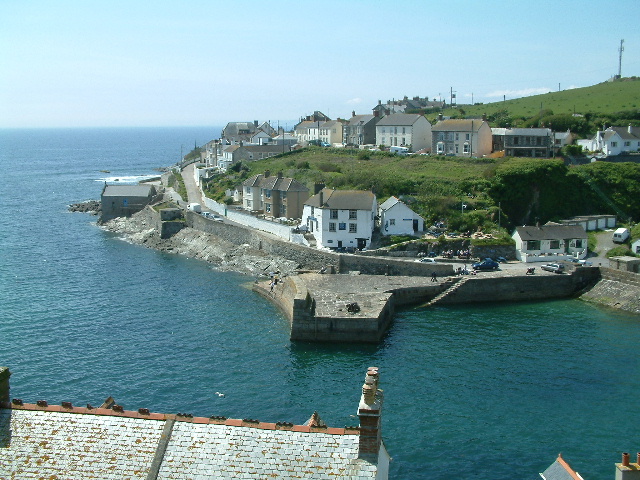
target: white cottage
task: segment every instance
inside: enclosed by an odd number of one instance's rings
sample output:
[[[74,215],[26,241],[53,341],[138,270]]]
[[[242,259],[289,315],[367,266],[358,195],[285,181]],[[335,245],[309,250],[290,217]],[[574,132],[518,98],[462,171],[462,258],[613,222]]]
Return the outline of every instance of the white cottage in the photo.
[[[527,226],[517,227],[512,237],[516,244],[516,257],[523,262],[553,262],[575,258],[584,259],[587,254],[587,233],[581,225],[566,225],[548,224],[543,226]]]
[[[375,219],[377,204],[376,196],[371,191],[335,190],[324,188],[305,202],[303,210],[302,223],[314,237],[319,248],[328,248],[332,249],[351,248],[363,249],[370,245]]]
[[[424,219],[419,215],[413,212],[404,202],[393,196],[392,196],[379,206],[380,227],[380,231],[382,235],[415,235],[424,230]]]

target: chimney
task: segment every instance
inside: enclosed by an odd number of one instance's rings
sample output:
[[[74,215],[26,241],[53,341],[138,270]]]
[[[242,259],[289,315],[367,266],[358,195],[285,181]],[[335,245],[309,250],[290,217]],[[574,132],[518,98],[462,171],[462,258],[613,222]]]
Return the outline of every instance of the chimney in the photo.
[[[626,452],[622,454],[622,463],[616,463],[616,467],[615,480],[640,480],[640,467],[639,463],[630,463],[630,455]],[[638,460],[640,463],[640,452],[638,455]]]
[[[444,114],[440,113],[438,115],[438,121],[443,121],[443,115]]]
[[[321,208],[324,203],[323,191],[322,190],[318,193],[319,197],[319,205]]]
[[[279,179],[283,178],[283,173],[282,171],[278,171],[277,174],[277,178],[281,178]]]
[[[355,110],[353,110],[352,113],[352,117],[355,117],[356,115]]]
[[[257,127],[258,127],[258,120],[254,120],[254,126]]]
[[[380,113],[379,115],[379,110],[375,110],[373,111],[374,117],[379,117]]]
[[[486,122],[487,121],[487,117],[486,113],[483,113],[482,116],[482,121]]]
[[[378,105],[381,105],[381,100],[378,100]]]
[[[264,177],[266,178],[270,177],[270,171],[268,170],[267,169],[264,173]]]
[[[10,387],[9,382],[9,378],[11,374],[8,368],[0,366],[0,403],[5,402],[9,402],[10,397],[9,394]]]
[[[631,134],[632,134],[632,126],[630,123],[628,126],[628,133]]]
[[[359,449],[359,457],[364,458],[368,457],[377,460],[381,443],[381,414],[383,399],[383,391],[378,389],[379,377],[379,371],[377,367],[369,367],[365,378],[365,382],[362,388],[362,394],[358,408],[358,415],[360,422]]]

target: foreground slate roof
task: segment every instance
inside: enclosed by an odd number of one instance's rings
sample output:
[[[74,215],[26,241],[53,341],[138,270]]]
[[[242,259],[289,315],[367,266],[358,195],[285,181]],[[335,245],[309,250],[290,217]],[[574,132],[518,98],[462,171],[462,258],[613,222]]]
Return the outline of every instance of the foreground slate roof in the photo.
[[[147,410],[127,411],[117,404],[109,408],[77,407],[65,402],[61,405],[49,405],[42,401],[35,404],[27,404],[18,399],[0,402],[0,479],[111,479],[115,480],[180,479],[320,479],[333,478],[364,479],[387,478],[378,474],[378,453],[371,455],[369,450],[375,441],[387,460],[381,471],[387,472],[388,457],[380,438],[379,428],[371,431],[371,425],[378,425],[382,392],[377,390],[377,370],[375,370],[375,400],[364,403],[364,393],[358,409],[367,426],[347,428],[328,428],[315,413],[307,424],[273,423],[217,417],[194,417],[184,414],[157,414]]]
[[[583,480],[581,476],[571,468],[567,462],[559,455],[555,462],[552,464],[542,473],[539,475],[545,480]]]

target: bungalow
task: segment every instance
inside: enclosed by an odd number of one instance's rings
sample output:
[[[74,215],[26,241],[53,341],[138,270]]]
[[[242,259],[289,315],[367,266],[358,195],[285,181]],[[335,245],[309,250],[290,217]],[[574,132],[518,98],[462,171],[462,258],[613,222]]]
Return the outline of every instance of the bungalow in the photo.
[[[128,217],[137,212],[141,211],[144,207],[152,202],[156,194],[156,190],[154,186],[149,184],[131,185],[107,185],[105,182],[101,195],[101,199],[102,213],[100,218],[100,222],[105,222],[117,217]]]
[[[479,157],[491,154],[492,142],[492,132],[490,127],[485,120],[477,119],[452,119],[444,120],[440,114],[439,121],[431,128],[432,134],[432,153],[440,155],[450,155],[472,157]]]
[[[319,248],[353,248],[362,249],[370,245],[375,222],[377,206],[376,196],[371,191],[337,190],[324,188],[307,200],[304,205],[302,223],[314,237]]]
[[[526,226],[516,227],[515,231],[512,236],[516,244],[516,257],[523,262],[547,262],[577,258],[584,259],[587,254],[587,233],[581,225],[569,225],[547,224],[543,226]]]
[[[138,480],[153,479],[237,478],[249,480],[276,477],[284,480],[304,478],[347,478],[358,480],[387,480],[390,459],[381,436],[381,419],[384,397],[379,385],[379,370],[373,366],[368,369],[358,402],[354,407],[359,427],[330,428],[315,411],[304,425],[278,421],[264,422],[250,419],[252,412],[240,420],[221,416],[199,417],[184,413],[155,413],[146,408],[131,411],[118,404],[110,397],[101,406],[78,406],[66,401],[57,406],[41,399],[30,403],[9,392],[9,369],[0,366],[0,475],[4,478],[71,478],[75,479],[106,478]]]
[[[415,235],[424,230],[424,219],[409,208],[404,202],[393,196],[392,196],[379,206],[380,227],[380,231],[382,235]]]
[[[257,210],[262,211],[267,215],[276,217],[301,218],[304,204],[309,197],[309,189],[299,182],[291,178],[283,177],[281,173],[272,177],[268,171],[263,174],[255,175],[242,183],[243,208],[247,210]]]
[[[431,124],[423,115],[413,114],[396,113],[383,117],[376,125],[376,145],[393,146],[402,146],[409,147],[410,151],[414,152],[431,146]]]

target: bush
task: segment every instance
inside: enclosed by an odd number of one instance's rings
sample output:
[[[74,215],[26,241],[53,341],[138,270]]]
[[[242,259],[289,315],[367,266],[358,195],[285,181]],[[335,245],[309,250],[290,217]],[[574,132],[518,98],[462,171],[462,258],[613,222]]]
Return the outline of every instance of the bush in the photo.
[[[361,150],[357,155],[357,159],[360,160],[369,160],[370,158],[370,152],[365,150]]]
[[[606,257],[608,258],[622,256],[635,256],[627,246],[620,245],[615,247],[611,249],[606,253]]]

